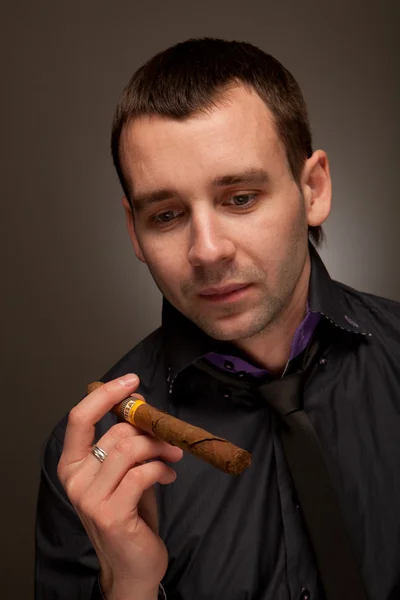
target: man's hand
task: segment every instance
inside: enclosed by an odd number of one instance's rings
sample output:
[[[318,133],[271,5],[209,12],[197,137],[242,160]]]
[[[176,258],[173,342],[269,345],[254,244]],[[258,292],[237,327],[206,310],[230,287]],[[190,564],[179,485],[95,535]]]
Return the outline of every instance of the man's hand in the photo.
[[[119,423],[110,428],[96,444],[108,454],[102,464],[91,452],[95,431],[95,424],[115,405],[127,397],[137,389],[139,381],[135,375],[130,374],[105,384],[90,394],[70,411],[63,450],[58,467],[58,476],[72,504],[75,508],[91,541],[99,559],[103,592],[107,600],[131,598],[156,598],[159,584],[165,574],[168,564],[167,549],[158,534],[158,525],[156,499],[153,486],[157,482],[164,484],[172,483],[176,478],[176,472],[161,461],[176,462],[182,458],[183,453],[181,449],[155,439],[127,423]]]

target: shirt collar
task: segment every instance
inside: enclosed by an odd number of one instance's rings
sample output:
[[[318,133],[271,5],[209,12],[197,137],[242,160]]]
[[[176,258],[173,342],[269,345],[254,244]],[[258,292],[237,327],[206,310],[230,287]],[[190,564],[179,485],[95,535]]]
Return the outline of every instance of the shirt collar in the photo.
[[[371,334],[359,320],[355,314],[350,314],[346,310],[343,298],[343,292],[340,284],[332,279],[314,246],[309,242],[309,247],[311,259],[311,270],[308,301],[310,311],[320,313],[329,320],[332,324],[341,329],[348,332],[366,336],[371,336]]]
[[[219,352],[221,348],[221,343],[207,335],[192,322],[176,309],[164,298],[162,309],[162,330],[169,374],[170,379],[174,379],[178,373],[210,352]],[[354,334],[367,336],[371,335],[359,321],[355,314],[350,314],[345,308],[343,300],[343,292],[339,284],[331,278],[315,247],[309,242],[309,248],[311,260],[311,271],[308,302],[310,312],[320,313],[333,325],[346,332]]]

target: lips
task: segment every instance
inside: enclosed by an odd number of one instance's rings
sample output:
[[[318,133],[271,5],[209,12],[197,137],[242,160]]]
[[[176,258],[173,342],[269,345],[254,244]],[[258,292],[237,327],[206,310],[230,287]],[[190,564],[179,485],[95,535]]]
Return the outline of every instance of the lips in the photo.
[[[238,284],[233,284],[217,287],[211,287],[201,291],[199,294],[201,296],[218,296],[235,292],[244,288],[250,284],[244,283],[236,283]]]

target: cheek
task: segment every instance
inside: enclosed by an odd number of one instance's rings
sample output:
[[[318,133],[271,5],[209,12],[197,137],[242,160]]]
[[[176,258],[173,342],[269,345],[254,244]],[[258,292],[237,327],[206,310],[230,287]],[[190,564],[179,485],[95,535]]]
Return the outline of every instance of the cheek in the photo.
[[[286,206],[282,202],[263,219],[257,214],[249,235],[246,235],[247,243],[241,245],[258,265],[274,279],[279,276],[283,266],[287,270],[293,262],[294,269],[301,254],[300,247],[307,248],[308,228],[304,209],[300,199],[288,199]]]
[[[288,252],[294,245],[298,245],[303,240],[307,244],[308,232],[307,220],[304,206],[304,202],[301,196],[297,193],[295,197],[291,197],[283,198],[278,210],[275,215],[274,222],[271,228],[271,234],[273,237],[275,247],[280,250],[283,255]]]
[[[184,263],[184,253],[176,250],[174,245],[170,243],[148,243],[142,248],[146,263],[152,275],[158,284],[169,288],[173,287],[183,278],[183,274],[185,270]]]
[[[305,216],[304,203],[300,195],[297,186],[295,189],[291,186],[285,191],[274,193],[271,198],[262,201],[259,207],[251,216],[248,222],[244,221],[244,229],[249,236],[253,239],[254,235],[269,239],[271,243],[279,243],[291,236],[293,231],[298,229],[305,220]]]

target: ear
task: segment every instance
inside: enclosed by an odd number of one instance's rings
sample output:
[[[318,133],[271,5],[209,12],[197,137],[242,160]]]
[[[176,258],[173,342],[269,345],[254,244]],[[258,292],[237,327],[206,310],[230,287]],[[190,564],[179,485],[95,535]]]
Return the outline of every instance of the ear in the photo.
[[[128,200],[124,195],[122,202],[125,214],[126,222],[129,235],[136,255],[138,259],[142,262],[146,263],[145,259],[139,244],[136,233],[133,211]]]
[[[302,176],[301,187],[303,192],[308,224],[310,226],[320,226],[328,218],[331,208],[331,201],[332,189],[329,165],[327,154],[321,150],[316,150],[313,154],[305,163]]]

